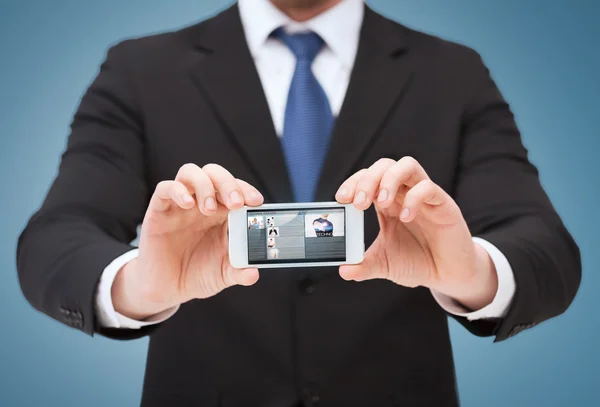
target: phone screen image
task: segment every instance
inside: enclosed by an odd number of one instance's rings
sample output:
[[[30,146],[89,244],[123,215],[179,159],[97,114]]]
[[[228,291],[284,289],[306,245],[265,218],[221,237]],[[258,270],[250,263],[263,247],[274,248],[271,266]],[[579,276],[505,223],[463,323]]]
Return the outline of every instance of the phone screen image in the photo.
[[[345,219],[345,208],[336,208],[298,209],[289,209],[273,211],[255,210],[247,210],[248,232],[248,264],[277,263],[328,262],[346,262]]]

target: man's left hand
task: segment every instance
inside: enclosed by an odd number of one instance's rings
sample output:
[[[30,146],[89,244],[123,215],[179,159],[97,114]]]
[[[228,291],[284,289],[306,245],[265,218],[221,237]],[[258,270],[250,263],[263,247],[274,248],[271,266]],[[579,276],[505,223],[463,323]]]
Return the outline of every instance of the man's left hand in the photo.
[[[381,159],[367,169],[360,170],[345,181],[336,194],[337,202],[344,204],[353,203],[358,209],[365,210],[374,204],[380,226],[379,235],[367,251],[363,263],[356,265],[344,265],[340,267],[340,275],[347,280],[361,281],[379,278],[388,279],[400,285],[410,287],[424,286],[452,298],[470,310],[480,309],[492,302],[498,287],[497,275],[492,261],[485,249],[473,242],[469,229],[456,202],[440,187],[431,180],[423,168],[414,158],[405,157],[400,160]]]

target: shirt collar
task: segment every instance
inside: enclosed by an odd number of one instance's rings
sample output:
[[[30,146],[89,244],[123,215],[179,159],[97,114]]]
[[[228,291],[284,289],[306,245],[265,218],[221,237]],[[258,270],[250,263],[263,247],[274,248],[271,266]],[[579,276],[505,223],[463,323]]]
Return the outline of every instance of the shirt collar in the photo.
[[[272,32],[281,26],[288,32],[298,32],[310,30],[318,34],[346,68],[350,68],[353,66],[357,50],[360,31],[364,15],[364,7],[363,0],[343,0],[337,5],[317,16],[304,22],[298,22],[294,21],[272,4],[270,0],[239,0],[238,3],[241,19],[249,49],[252,55],[256,57]]]

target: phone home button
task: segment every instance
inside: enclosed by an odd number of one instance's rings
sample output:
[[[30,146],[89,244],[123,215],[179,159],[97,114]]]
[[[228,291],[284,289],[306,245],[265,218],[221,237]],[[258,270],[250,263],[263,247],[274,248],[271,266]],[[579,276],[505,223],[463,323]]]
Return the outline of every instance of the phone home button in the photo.
[[[299,291],[304,294],[309,295],[314,293],[316,289],[315,284],[313,280],[309,278],[303,278],[303,279],[299,281],[298,286]]]

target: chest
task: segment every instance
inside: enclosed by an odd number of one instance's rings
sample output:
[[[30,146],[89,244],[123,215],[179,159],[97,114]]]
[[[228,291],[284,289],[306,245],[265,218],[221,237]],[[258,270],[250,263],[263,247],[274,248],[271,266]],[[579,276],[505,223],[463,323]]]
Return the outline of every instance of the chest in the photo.
[[[280,140],[277,136],[271,113],[253,118],[253,108],[234,98],[229,102],[234,108],[226,120],[204,95],[189,80],[185,85],[178,88],[163,89],[146,108],[146,151],[149,165],[148,172],[152,183],[173,177],[181,165],[190,162],[201,166],[210,163],[217,163],[228,169],[236,176],[251,182],[257,182],[256,175],[251,168],[254,161],[270,162],[271,171],[286,171],[276,165],[273,149],[280,148]],[[407,156],[413,156],[421,163],[434,181],[450,191],[455,177],[460,151],[461,113],[438,102],[426,101],[418,88],[413,88],[389,110],[381,122],[372,126],[372,134],[362,134],[365,122],[374,114],[370,110],[376,108],[372,100],[354,100],[359,113],[350,117],[344,114],[344,106],[336,122],[334,133],[343,127],[343,132],[335,136],[339,139],[328,153],[328,160],[342,160],[349,154],[355,157],[354,161],[340,163],[339,168],[341,178],[369,166],[382,157],[397,159]],[[233,134],[232,123],[249,123],[237,134]],[[256,147],[250,152],[245,150],[239,139]],[[265,103],[265,93],[255,95],[256,103]],[[367,140],[358,146],[345,140]],[[344,104],[349,103],[347,94]],[[265,146],[263,154],[261,146]]]

